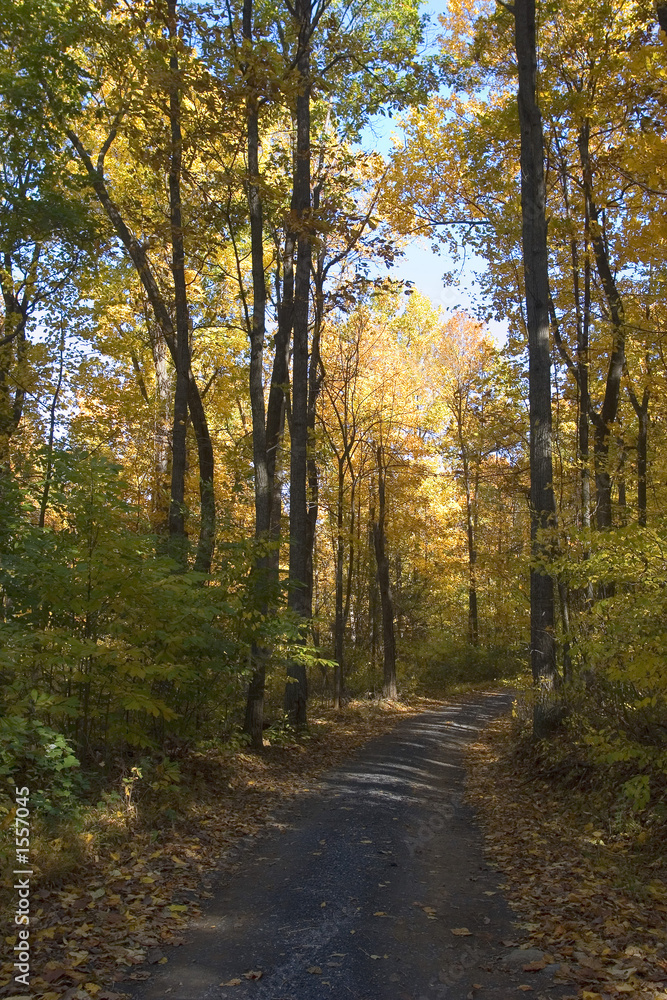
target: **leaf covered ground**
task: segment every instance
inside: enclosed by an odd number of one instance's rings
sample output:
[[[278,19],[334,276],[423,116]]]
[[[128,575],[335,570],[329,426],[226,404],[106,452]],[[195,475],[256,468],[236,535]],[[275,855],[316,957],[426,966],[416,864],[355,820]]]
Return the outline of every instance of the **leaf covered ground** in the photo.
[[[468,751],[468,796],[482,817],[489,856],[505,876],[504,890],[533,946],[545,955],[535,966],[560,964],[556,978],[574,985],[580,1000],[618,1000],[619,996],[640,1000],[667,1000],[667,895],[664,854],[637,829],[624,829],[592,804],[592,797],[547,777],[538,755],[526,739],[517,739],[516,726],[507,718],[495,722]]]
[[[314,714],[306,741],[266,746],[261,754],[216,749],[191,754],[180,763],[180,783],[168,799],[167,819],[148,819],[150,792],[143,800],[140,780],[132,788],[132,801],[121,799],[116,808],[101,815],[92,813],[88,822],[61,833],[57,840],[41,845],[32,887],[30,937],[31,959],[31,986],[29,991],[15,984],[11,958],[1,966],[0,997],[29,996],[35,1000],[112,1000],[123,995],[123,982],[144,978],[149,974],[136,966],[168,962],[165,946],[183,944],[189,919],[199,912],[199,900],[207,898],[211,873],[225,863],[225,856],[242,838],[253,837],[269,824],[279,825],[272,815],[279,803],[306,790],[320,773],[335,765],[367,741],[392,729],[398,718],[436,707],[441,703],[423,700],[410,705],[356,703],[339,714],[326,710]],[[5,955],[10,956],[17,937],[10,929],[5,935]],[[11,898],[5,898],[3,909],[11,914]]]

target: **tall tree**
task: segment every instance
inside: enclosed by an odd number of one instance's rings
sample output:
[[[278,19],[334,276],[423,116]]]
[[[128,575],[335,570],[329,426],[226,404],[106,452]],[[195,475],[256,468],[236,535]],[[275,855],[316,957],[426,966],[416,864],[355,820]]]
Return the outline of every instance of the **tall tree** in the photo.
[[[182,101],[183,71],[178,54],[183,51],[175,5],[170,3],[157,24],[142,22],[150,37],[129,54],[122,48],[117,58],[129,61],[123,68],[127,79],[114,79],[109,94],[101,86],[100,93],[111,125],[101,142],[92,122],[85,122],[86,133],[80,134],[69,119],[59,120],[62,128],[85,171],[88,181],[111,225],[137,272],[171,356],[177,376],[173,421],[170,532],[182,548],[185,532],[184,519],[185,436],[189,411],[197,443],[201,521],[194,566],[198,572],[210,573],[215,540],[214,456],[210,432],[201,393],[192,369],[190,354],[190,324],[185,273],[184,227],[182,205]],[[168,295],[160,286],[159,268],[151,263],[147,247],[133,232],[120,204],[113,197],[111,180],[106,171],[107,158],[124,125],[132,136],[134,126],[136,74],[146,76],[151,86],[164,88],[167,106],[167,125],[169,138],[167,179],[168,183],[172,282]],[[115,66],[114,40],[107,37],[103,40],[110,50],[100,53],[100,61],[108,72],[107,60]],[[86,142],[99,142],[96,158],[89,150]],[[158,45],[151,33],[165,35]],[[162,53],[165,47],[168,54],[166,67]],[[152,65],[154,58],[162,62],[161,66]],[[52,110],[56,116],[58,112],[52,99]],[[161,94],[154,94],[159,104]]]
[[[290,514],[289,605],[302,620],[308,620],[312,613],[308,583],[309,570],[307,470],[308,434],[308,387],[310,282],[312,261],[312,236],[310,219],[311,199],[311,72],[310,51],[313,9],[312,0],[296,0],[294,9],[298,39],[296,66],[299,82],[295,114],[296,136],[293,189],[291,209],[297,233],[294,297],[290,437]],[[288,666],[288,681],[285,691],[285,711],[296,726],[305,726],[308,691],[305,663],[292,660]]]
[[[521,188],[522,238],[529,362],[530,485],[532,560],[530,576],[531,614],[531,668],[535,683],[552,689],[557,679],[554,627],[554,585],[547,567],[548,547],[544,536],[555,527],[555,500],[553,486],[552,443],[551,368],[549,325],[549,286],[543,132],[541,114],[537,99],[537,54],[535,0],[514,0],[515,44],[518,66],[518,103],[521,134]],[[537,729],[541,722],[536,715]]]

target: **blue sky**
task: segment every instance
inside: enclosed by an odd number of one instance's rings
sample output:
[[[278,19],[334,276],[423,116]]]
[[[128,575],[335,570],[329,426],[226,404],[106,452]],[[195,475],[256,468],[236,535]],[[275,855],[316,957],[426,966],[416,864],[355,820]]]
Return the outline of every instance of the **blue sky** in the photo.
[[[418,290],[429,297],[434,303],[448,310],[459,308],[475,310],[473,272],[484,270],[484,261],[469,254],[462,267],[454,265],[444,246],[440,255],[433,253],[427,240],[415,240],[405,248],[404,255],[392,269],[392,275],[413,282]],[[397,121],[378,117],[364,133],[364,145],[387,155],[392,147],[391,134],[401,134]],[[428,0],[421,6],[425,12],[431,15],[431,36],[434,41],[438,28],[437,16],[445,11],[446,0]],[[490,332],[500,343],[506,338],[506,324],[493,322],[489,326]],[[443,285],[442,277],[445,272],[451,270],[458,275],[457,285]]]

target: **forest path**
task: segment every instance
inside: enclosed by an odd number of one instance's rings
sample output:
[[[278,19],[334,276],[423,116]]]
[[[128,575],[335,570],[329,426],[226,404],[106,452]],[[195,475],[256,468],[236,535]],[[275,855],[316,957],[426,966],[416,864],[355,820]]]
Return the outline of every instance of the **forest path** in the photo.
[[[499,887],[502,877],[485,864],[482,837],[471,809],[462,802],[464,774],[462,749],[494,716],[509,708],[511,696],[498,693],[478,696],[399,722],[392,732],[369,743],[343,766],[329,772],[314,784],[314,793],[288,804],[277,818],[281,827],[241,849],[234,872],[214,878],[204,915],[190,927],[189,944],[169,951],[169,963],[156,969],[151,979],[131,988],[133,996],[146,1000],[212,1000],[229,996],[235,1000],[347,1000],[459,1000],[479,994],[481,1000],[502,1000],[529,995],[518,988],[529,985],[536,1000],[557,1000],[568,990],[554,983],[550,966],[540,972],[522,971],[523,964],[540,956],[499,943],[518,936]],[[245,979],[244,973],[261,970],[261,979]]]

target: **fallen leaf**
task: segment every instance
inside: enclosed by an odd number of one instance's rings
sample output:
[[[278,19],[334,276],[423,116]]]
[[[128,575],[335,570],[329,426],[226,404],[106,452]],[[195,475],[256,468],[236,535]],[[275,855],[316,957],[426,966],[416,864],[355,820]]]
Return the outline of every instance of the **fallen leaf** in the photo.
[[[526,964],[522,966],[523,972],[536,972],[540,971],[544,969],[548,963],[544,959],[532,962]]]
[[[389,915],[385,911],[381,911],[375,911],[373,915],[377,917],[385,917]]]
[[[450,928],[451,933],[457,936],[472,936],[472,932],[470,932],[468,928],[464,927],[460,928]]]
[[[307,969],[307,973],[314,975],[321,975],[322,973],[322,968],[318,966],[312,966]]]
[[[232,986],[236,986],[241,984],[241,978],[235,978],[223,983],[218,984],[223,987]]]
[[[243,974],[244,978],[251,980],[258,980],[262,978],[263,974],[263,970],[252,970]]]

